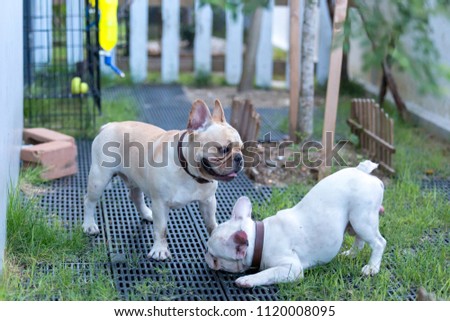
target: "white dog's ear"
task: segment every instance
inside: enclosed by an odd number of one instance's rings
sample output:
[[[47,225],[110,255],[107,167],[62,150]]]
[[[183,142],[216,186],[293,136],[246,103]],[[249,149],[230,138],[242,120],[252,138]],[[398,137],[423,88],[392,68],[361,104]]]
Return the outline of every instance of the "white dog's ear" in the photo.
[[[241,196],[236,202],[233,208],[232,215],[232,219],[237,220],[241,220],[245,218],[250,218],[251,216],[252,209],[252,205],[248,197],[244,196]]]
[[[234,233],[230,238],[230,240],[233,244],[235,249],[236,249],[236,259],[242,259],[245,257],[248,246],[248,237],[246,232],[241,230]]]
[[[187,127],[188,130],[196,130],[203,127],[207,127],[207,126],[211,121],[211,114],[207,106],[203,100],[197,99],[197,101],[196,99],[192,105],[192,106]]]
[[[226,122],[226,120],[222,106],[219,100],[217,98],[215,101],[215,104],[212,116],[213,120],[217,122]]]

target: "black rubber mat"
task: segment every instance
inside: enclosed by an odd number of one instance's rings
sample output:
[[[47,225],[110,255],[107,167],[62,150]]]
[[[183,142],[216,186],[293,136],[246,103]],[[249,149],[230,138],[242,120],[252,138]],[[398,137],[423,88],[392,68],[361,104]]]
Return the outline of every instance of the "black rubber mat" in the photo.
[[[450,200],[450,179],[444,179],[430,178],[432,179],[427,179],[422,181],[422,188],[426,190],[434,190],[441,193],[446,194],[449,200]]]
[[[239,275],[213,271],[205,264],[204,253],[207,237],[206,229],[196,203],[171,211],[168,226],[168,243],[173,259],[168,262],[154,262],[146,257],[153,243],[152,224],[142,221],[134,206],[128,196],[128,189],[119,178],[115,177],[107,187],[96,209],[96,216],[100,231],[100,236],[92,239],[95,243],[104,245],[107,249],[109,262],[105,264],[99,262],[98,268],[107,268],[114,281],[120,298],[126,300],[262,300],[266,301],[278,299],[276,286],[242,289],[235,286],[234,281]],[[118,95],[128,96],[136,101],[140,107],[142,120],[169,129],[185,127],[190,105],[180,86],[138,86],[118,88],[107,93],[105,99],[115,99]],[[41,203],[50,213],[58,216],[69,230],[83,221],[83,202],[91,159],[91,141],[77,141],[79,173],[73,176],[53,181],[48,190],[42,195]],[[217,219],[219,223],[229,219],[235,201],[242,195],[248,195],[255,204],[270,199],[271,189],[266,187],[256,187],[245,175],[241,174],[230,183],[220,183],[217,193]],[[439,188],[447,192],[450,199],[450,183],[435,181],[424,183],[424,188]],[[271,123],[271,113],[280,114],[271,110],[262,118],[267,127],[275,133],[273,137],[283,134],[277,131],[278,125]],[[96,268],[80,262],[72,265],[88,278],[92,276],[91,270]],[[412,300],[416,298],[413,290],[407,297],[392,299],[405,300]],[[397,280],[393,280],[390,293],[395,293],[396,284],[401,285]],[[441,233],[441,231],[429,231],[430,237]],[[303,298],[318,300],[327,298]],[[147,199],[146,204],[150,205],[151,201]],[[51,267],[47,267],[48,272],[51,273]]]

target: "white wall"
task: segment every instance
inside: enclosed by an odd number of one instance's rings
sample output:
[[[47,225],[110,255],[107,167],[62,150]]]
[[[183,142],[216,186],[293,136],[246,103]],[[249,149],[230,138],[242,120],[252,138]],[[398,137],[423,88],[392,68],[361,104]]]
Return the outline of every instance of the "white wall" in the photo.
[[[439,79],[439,83],[445,91],[444,95],[440,96],[429,94],[424,95],[419,90],[417,80],[410,75],[394,71],[393,74],[398,86],[399,91],[414,119],[435,133],[446,139],[450,139],[450,81],[445,79]],[[381,74],[377,69],[367,73],[362,70],[364,52],[360,45],[360,40],[353,40],[350,45],[349,64],[349,69],[350,77],[363,84],[371,91],[378,94],[378,87],[381,80]],[[450,49],[450,20],[437,16],[431,18],[430,24],[434,30],[431,36],[440,55],[440,59],[439,63],[450,69],[450,56],[448,53]],[[414,44],[414,39],[410,36],[403,37],[404,45],[413,48]],[[357,26],[353,24],[352,28]]]
[[[23,119],[23,18],[22,1],[3,1],[0,13],[0,20],[2,27],[0,31],[0,109],[1,113],[0,122],[0,274],[3,266],[4,249],[6,238],[6,214],[8,190],[11,182],[15,184],[17,180],[19,168],[19,155],[22,135]]]

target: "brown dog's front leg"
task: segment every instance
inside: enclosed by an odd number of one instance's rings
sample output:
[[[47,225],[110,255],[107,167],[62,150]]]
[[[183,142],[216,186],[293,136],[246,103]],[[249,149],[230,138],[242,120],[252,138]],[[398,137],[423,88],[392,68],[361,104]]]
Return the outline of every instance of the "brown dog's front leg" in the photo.
[[[216,216],[215,217],[216,211],[216,198],[214,194],[213,196],[208,199],[204,201],[200,201],[199,204],[199,208],[205,223],[207,230],[208,234],[211,235],[212,231],[217,227]]]
[[[152,203],[153,214],[154,244],[151,249],[150,253],[148,254],[148,258],[160,261],[172,258],[169,249],[168,251],[167,236],[167,226],[168,216],[170,208],[162,202],[156,201]]]

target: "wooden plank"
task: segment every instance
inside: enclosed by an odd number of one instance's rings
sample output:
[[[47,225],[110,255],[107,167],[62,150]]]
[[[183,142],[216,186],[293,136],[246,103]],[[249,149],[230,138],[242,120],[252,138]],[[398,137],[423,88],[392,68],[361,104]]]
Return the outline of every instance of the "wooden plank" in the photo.
[[[162,21],[161,58],[161,79],[163,83],[171,83],[177,81],[179,77],[179,67],[180,61],[179,52],[180,30],[180,5],[179,0],[163,0],[161,9]]]
[[[231,85],[237,85],[239,82],[241,76],[243,64],[243,46],[244,24],[244,16],[241,9],[239,9],[236,17],[234,19],[232,12],[229,10],[226,11],[226,42],[225,65],[225,74],[226,82]]]
[[[230,125],[235,128],[237,129],[239,124],[239,120],[241,119],[242,111],[242,106],[241,101],[237,99],[233,99],[231,108],[232,108],[231,112]]]
[[[389,142],[390,140],[391,145],[394,145],[394,121],[391,117],[391,119],[389,119],[390,131],[390,137]],[[389,164],[387,164],[393,168],[393,158],[392,160],[393,155],[392,154],[396,151],[394,150],[395,151],[390,151],[390,155]]]
[[[247,137],[245,137],[246,132],[245,129],[247,128],[249,120],[251,113],[252,105],[251,101],[247,100],[246,100],[243,107],[243,112],[242,117],[239,128],[239,132],[243,134],[243,139],[247,140]]]
[[[376,113],[375,105],[376,105],[374,101],[372,100],[370,111],[370,116],[371,114],[370,121],[370,131],[376,136],[375,132],[376,130],[375,120],[377,116]],[[376,142],[373,140],[371,140],[371,156],[374,157],[372,156],[376,155]]]
[[[353,120],[349,119],[346,121],[352,126],[353,126],[362,132],[382,145],[385,149],[393,151],[395,151],[395,147],[383,139],[377,136],[370,132],[359,124]]]
[[[145,82],[147,76],[147,64],[148,60],[147,55],[147,49],[148,9],[148,4],[147,0],[135,0],[131,2],[130,9],[130,52],[129,59],[131,79],[135,83]]]
[[[360,121],[362,126],[366,129],[367,127],[367,100],[365,99],[364,98],[361,102],[361,117]],[[363,143],[362,146],[364,151],[367,152],[368,144],[368,138],[364,130],[362,133],[362,139]]]
[[[212,64],[211,49],[212,26],[213,16],[212,10],[210,5],[208,4],[201,5],[201,0],[195,0],[195,28],[194,51],[194,71],[196,75],[205,74],[207,75],[211,73]]]
[[[257,112],[256,117],[256,122],[254,138],[256,142],[258,140],[259,130],[261,126],[261,117]]]
[[[325,154],[322,160],[326,160],[322,164],[319,170],[319,180],[331,173],[331,167],[326,167],[326,164],[331,163],[332,151],[334,144],[334,139],[336,119],[339,96],[340,78],[342,65],[343,47],[343,27],[346,19],[348,2],[347,0],[336,0],[334,16],[332,49],[330,60],[330,65],[327,85],[327,89],[325,105],[324,126],[323,125],[322,142]],[[328,133],[331,133],[331,141],[327,144],[326,140],[329,135]]]
[[[274,0],[269,0],[269,3],[267,7],[263,9],[259,40],[258,45],[255,68],[255,82],[257,86],[265,88],[270,88],[272,83],[273,73],[273,58],[272,35],[272,20],[273,14]]]
[[[375,117],[375,135],[378,137],[380,137],[380,109],[377,103],[374,107]],[[375,155],[375,159],[378,160],[380,159],[380,155],[382,151],[381,144],[378,142],[376,142]]]
[[[289,51],[289,63],[290,67],[289,78],[290,105],[289,114],[289,136],[292,141],[297,141],[298,121],[299,98],[300,76],[300,39],[299,16],[299,0],[295,1],[290,1],[290,27],[289,40],[290,44]]]

